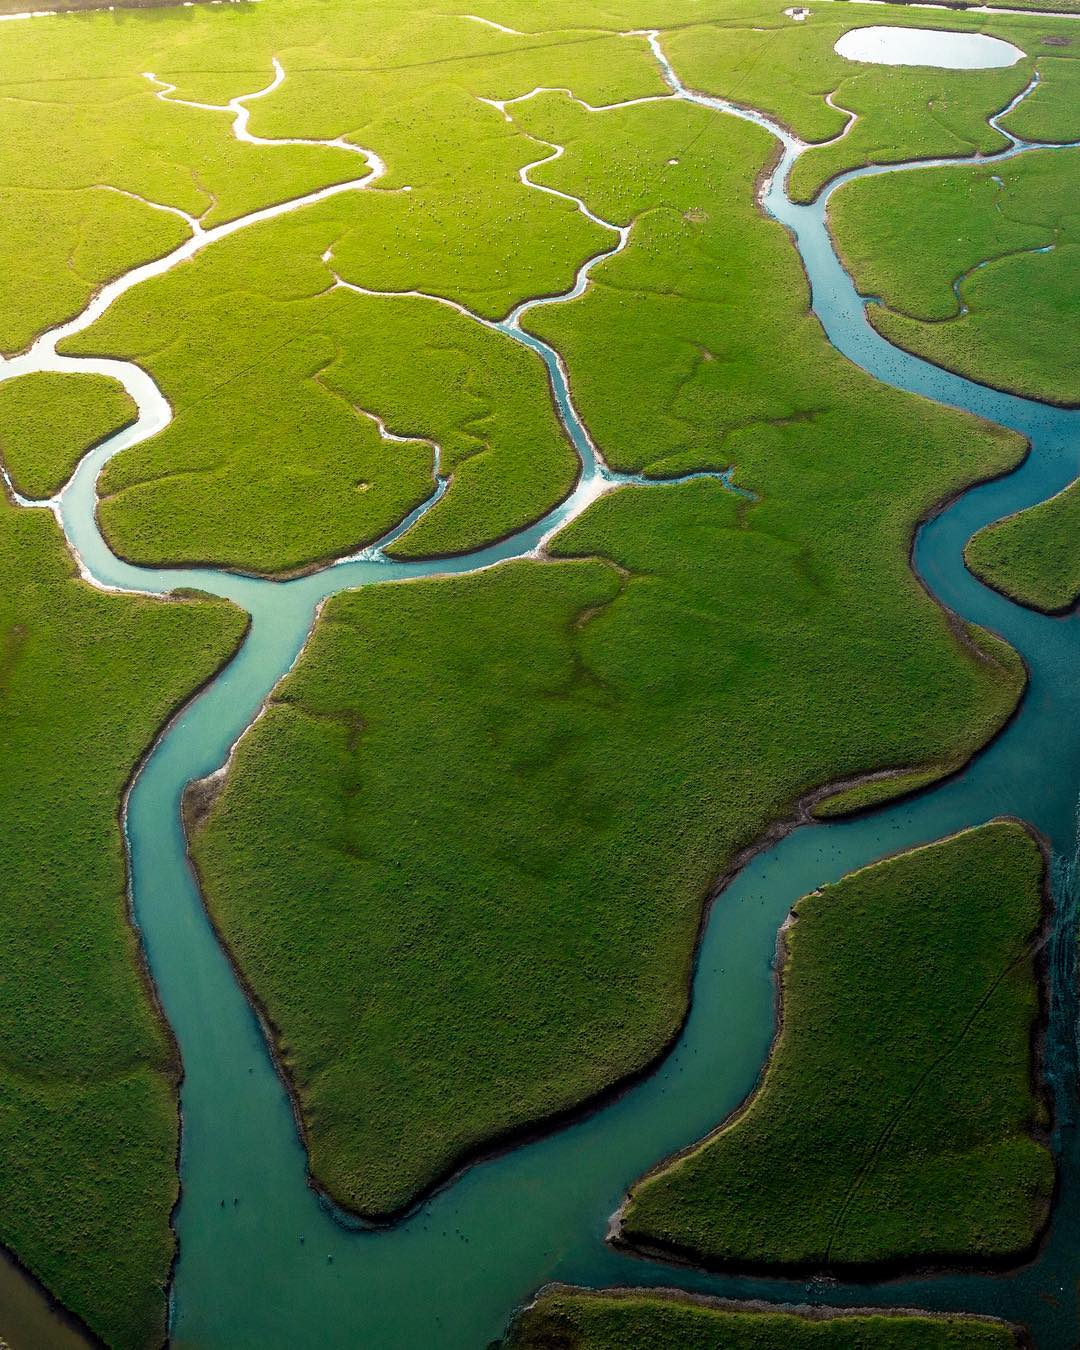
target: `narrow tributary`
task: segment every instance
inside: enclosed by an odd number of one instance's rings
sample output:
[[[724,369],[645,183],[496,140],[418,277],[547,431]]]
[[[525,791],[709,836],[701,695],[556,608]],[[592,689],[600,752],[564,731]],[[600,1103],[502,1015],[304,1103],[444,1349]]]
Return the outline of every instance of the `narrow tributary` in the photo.
[[[980,387],[896,349],[873,331],[824,225],[828,197],[846,179],[881,168],[842,175],[810,206],[793,205],[784,191],[791,164],[804,147],[769,119],[685,90],[651,38],[674,96],[759,123],[780,140],[784,154],[764,193],[764,208],[791,231],[811,281],[814,307],[833,345],[880,380],[1015,429],[1029,438],[1033,452],[1016,473],[968,492],[918,532],[914,563],[931,592],[950,609],[1007,637],[1028,663],[1032,682],[1018,717],[966,771],[936,790],[853,821],[801,827],[753,860],[726,889],[711,914],[700,952],[690,1017],[677,1045],[654,1074],[608,1106],[569,1127],[467,1170],[404,1222],[386,1231],[353,1230],[312,1192],[290,1105],[253,1014],[214,936],[188,867],[178,808],[185,784],[217,769],[304,644],[320,601],[343,588],[472,570],[528,554],[552,531],[622,480],[606,469],[575,412],[558,354],[519,330],[520,310],[496,328],[536,349],[547,366],[560,415],[583,463],[573,496],[542,521],[503,543],[448,562],[388,562],[377,548],[302,578],[277,583],[204,568],[152,569],[129,566],[110,553],[95,524],[96,479],[110,456],[166,426],[172,412],[149,376],[132,363],[57,356],[56,341],[87,326],[118,294],[214,242],[206,237],[106,288],[84,315],[41,339],[27,355],[0,366],[0,380],[34,369],[97,371],[120,378],[140,407],[139,422],[87,456],[53,507],[88,577],[103,586],[160,594],[185,585],[229,597],[252,614],[251,633],[233,662],[167,728],[135,781],[125,812],[133,903],[154,980],[184,1057],[182,1200],[175,1218],[181,1247],[174,1288],[173,1342],[190,1347],[373,1347],[477,1350],[499,1334],[511,1309],[545,1280],[676,1285],[736,1297],[949,1308],[1003,1313],[1032,1327],[1044,1348],[1074,1344],[1077,1330],[1075,1280],[1080,1271],[1080,1192],[1075,1131],[1062,1131],[1062,1188],[1049,1241],[1038,1261],[1011,1277],[953,1275],[874,1286],[721,1278],[629,1258],[604,1245],[606,1223],[632,1181],[661,1158],[705,1134],[748,1093],[766,1056],[774,1028],[772,960],[778,927],[797,897],[887,853],[1011,812],[1043,830],[1063,856],[1072,854],[1080,776],[1080,629],[1075,616],[1053,620],[1020,608],[978,584],[962,565],[962,546],[978,527],[1060,491],[1080,471],[1080,415]],[[357,180],[233,223],[222,234],[370,180]]]

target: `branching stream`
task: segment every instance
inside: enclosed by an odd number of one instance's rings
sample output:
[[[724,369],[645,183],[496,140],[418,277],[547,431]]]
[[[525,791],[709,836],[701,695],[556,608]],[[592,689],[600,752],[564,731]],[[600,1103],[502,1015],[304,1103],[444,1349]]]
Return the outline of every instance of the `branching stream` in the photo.
[[[914,563],[933,596],[965,618],[1000,632],[1023,654],[1031,673],[1030,693],[1008,729],[961,774],[936,789],[856,820],[801,827],[755,858],[725,890],[703,937],[690,1017],[676,1047],[652,1075],[610,1104],[565,1129],[471,1167],[401,1224],[380,1232],[353,1229],[312,1191],[286,1093],[268,1055],[263,1034],[213,934],[188,867],[178,809],[185,784],[217,770],[304,645],[320,601],[344,588],[486,568],[542,549],[543,540],[605,492],[637,479],[608,470],[575,410],[559,353],[520,328],[529,307],[570,300],[585,288],[590,270],[626,245],[632,228],[598,221],[616,233],[613,247],[585,263],[566,294],[520,306],[492,327],[535,350],[545,364],[562,422],[582,461],[577,486],[555,510],[511,539],[462,557],[425,563],[390,561],[382,550],[437,500],[446,485],[437,474],[431,498],[379,544],[303,577],[279,583],[208,568],[141,568],[112,554],[95,520],[96,480],[107,459],[167,426],[172,410],[150,376],[134,363],[58,355],[59,341],[90,326],[120,295],[236,231],[340,192],[364,190],[385,172],[377,154],[337,141],[366,160],[367,174],[209,229],[188,217],[193,236],[172,253],[105,286],[79,317],[42,336],[26,355],[0,364],[0,381],[38,370],[103,373],[120,380],[139,406],[139,421],[87,455],[56,500],[35,504],[53,509],[86,577],[98,586],[158,594],[188,586],[228,597],[252,614],[252,630],[233,662],[166,727],[129,793],[125,816],[133,905],[157,989],[184,1056],[182,1197],[176,1220],[180,1243],[173,1311],[175,1344],[200,1347],[479,1347],[499,1334],[512,1307],[546,1280],[677,1285],[736,1297],[989,1311],[1026,1323],[1046,1347],[1075,1343],[1080,1247],[1080,1194],[1076,1130],[1063,1113],[1059,1137],[1063,1179],[1051,1235],[1038,1261],[1011,1276],[955,1275],[863,1286],[717,1277],[624,1257],[602,1242],[606,1224],[630,1183],[658,1160],[704,1134],[748,1093],[769,1048],[774,1022],[771,962],[777,929],[797,897],[883,855],[1010,812],[1034,823],[1071,859],[1080,779],[1080,629],[1074,616],[1054,620],[1024,610],[980,585],[963,567],[962,547],[976,528],[1060,491],[1080,471],[1080,414],[987,389],[897,350],[876,333],[832,246],[824,219],[830,194],[854,176],[919,169],[919,164],[864,168],[838,176],[811,205],[794,205],[786,195],[787,174],[806,145],[763,115],[686,89],[649,33],[671,95],[761,125],[780,141],[783,153],[763,192],[763,208],[789,228],[810,278],[815,311],[833,345],[879,380],[1019,430],[1033,445],[1026,463],[1005,479],[972,489],[919,531]],[[1068,904],[1053,963],[1058,1001],[1050,1058],[1063,1099],[1071,1097],[1075,1056],[1072,939],[1075,904]],[[278,64],[270,86],[227,105],[236,135],[266,145],[247,131],[247,102],[276,88],[285,75]],[[1059,864],[1060,891],[1075,896],[1075,867]],[[1033,148],[1011,137],[1004,159]]]

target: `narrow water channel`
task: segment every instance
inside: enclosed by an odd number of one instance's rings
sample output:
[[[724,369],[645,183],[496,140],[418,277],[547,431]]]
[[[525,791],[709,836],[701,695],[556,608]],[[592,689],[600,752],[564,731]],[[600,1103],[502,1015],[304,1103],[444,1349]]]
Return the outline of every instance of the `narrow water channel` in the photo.
[[[1080,472],[1080,415],[988,390],[899,351],[874,332],[830,242],[824,219],[829,196],[841,178],[811,206],[794,206],[785,195],[786,176],[802,145],[765,118],[684,90],[652,40],[674,94],[762,124],[783,142],[784,156],[765,193],[764,208],[790,229],[811,280],[814,307],[833,345],[880,380],[1014,428],[1030,438],[1033,453],[1010,477],[972,490],[919,531],[914,562],[932,593],[966,618],[1000,632],[1024,655],[1032,677],[1023,708],[1001,737],[963,773],[936,790],[857,820],[801,828],[755,859],[719,897],[703,939],[690,1018],[676,1048],[648,1080],[579,1123],[470,1169],[405,1221],[388,1231],[350,1230],[311,1191],[288,1100],[269,1058],[260,1029],[213,935],[187,865],[178,807],[185,783],[217,768],[304,643],[319,600],[343,588],[478,568],[527,553],[556,526],[614,485],[575,413],[557,354],[508,323],[500,331],[537,348],[548,367],[561,415],[583,459],[582,479],[567,504],[508,542],[450,562],[398,564],[374,552],[281,584],[208,569],[142,569],[118,561],[100,538],[94,516],[96,477],[108,457],[166,424],[169,408],[146,373],[127,363],[58,357],[47,335],[27,357],[0,366],[0,380],[32,368],[101,371],[120,377],[140,405],[140,422],[87,457],[54,508],[87,573],[102,585],[159,593],[187,585],[230,597],[252,614],[251,636],[223,674],[168,727],[129,794],[126,824],[134,905],[155,982],[184,1056],[182,1196],[176,1220],[180,1243],[173,1307],[174,1345],[192,1347],[376,1347],[380,1350],[476,1350],[499,1335],[513,1306],[546,1280],[677,1285],[740,1297],[965,1309],[1003,1314],[1031,1326],[1043,1348],[1076,1343],[1076,1279],[1080,1269],[1080,1175],[1075,1132],[1063,1132],[1061,1193],[1049,1242],[1039,1261],[1011,1277],[953,1276],[872,1286],[718,1278],[622,1256],[603,1244],[606,1223],[632,1181],[665,1155],[703,1135],[748,1093],[773,1035],[772,958],[778,926],[797,897],[883,855],[1010,812],[1035,824],[1064,856],[1072,854],[1080,779],[1080,629],[1075,616],[1052,620],[1017,607],[977,583],[962,565],[962,547],[974,529],[1059,491]]]

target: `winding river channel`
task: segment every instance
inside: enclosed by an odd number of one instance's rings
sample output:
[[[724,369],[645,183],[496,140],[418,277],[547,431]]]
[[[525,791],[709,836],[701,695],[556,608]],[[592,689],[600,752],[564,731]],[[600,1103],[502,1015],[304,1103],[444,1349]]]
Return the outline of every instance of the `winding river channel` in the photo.
[[[280,583],[208,569],[146,569],[122,563],[107,547],[95,523],[96,477],[112,454],[161,430],[173,414],[148,374],[127,362],[58,356],[57,341],[87,327],[119,294],[235,230],[335,192],[360,189],[380,175],[381,162],[367,151],[368,176],[197,234],[173,254],[106,287],[80,317],[41,338],[26,355],[0,364],[0,380],[41,369],[106,373],[120,379],[139,405],[139,421],[88,455],[52,507],[90,580],[103,586],[160,594],[185,585],[230,598],[252,614],[251,632],[234,661],[167,727],[130,791],[126,814],[133,905],[155,983],[184,1057],[182,1199],[175,1218],[181,1247],[173,1294],[173,1344],[192,1347],[347,1347],[477,1349],[499,1335],[512,1308],[543,1282],[673,1285],[742,1298],[987,1311],[1023,1321],[1044,1348],[1076,1344],[1080,1242],[1080,1135],[1064,1112],[1058,1128],[1062,1181],[1051,1232],[1037,1261],[1010,1276],[956,1274],[872,1285],[718,1277],[626,1257],[604,1244],[606,1224],[632,1181],[666,1155],[703,1135],[747,1095],[759,1072],[774,1032],[772,961],[778,927],[797,897],[883,855],[1010,812],[1040,828],[1063,859],[1073,855],[1080,773],[1080,632],[1076,616],[1049,619],[1019,607],[979,584],[962,565],[962,545],[982,525],[1057,493],[1080,472],[1080,414],[993,391],[903,353],[875,334],[824,224],[829,195],[853,176],[921,167],[868,168],[840,176],[811,206],[790,203],[784,185],[803,144],[765,117],[685,89],[649,35],[672,95],[760,124],[781,141],[783,155],[763,194],[763,208],[790,230],[810,278],[815,310],[835,347],[883,382],[1013,428],[1032,443],[1026,463],[1005,479],[974,488],[919,530],[914,557],[918,573],[942,604],[1004,636],[1027,660],[1031,683],[1019,714],[966,771],[934,790],[852,821],[805,825],[756,857],[723,892],[704,934],[688,1023],[674,1050],[651,1076],[605,1107],[566,1128],[468,1169],[402,1223],[384,1232],[352,1228],[311,1190],[291,1110],[255,1018],[213,934],[187,864],[179,811],[184,785],[217,769],[303,647],[320,601],[344,588],[475,569],[534,552],[549,534],[623,479],[607,470],[575,411],[559,355],[519,327],[528,303],[494,328],[534,348],[546,363],[560,414],[583,464],[575,493],[547,518],[502,544],[450,561],[403,563],[386,560],[378,547],[304,577]],[[1061,1048],[1073,1038],[1072,1002],[1062,999],[1050,1039]],[[586,263],[568,294],[538,303],[559,303],[583,290],[589,270],[611,252]],[[234,131],[247,137],[243,100],[233,100]],[[613,225],[618,251],[630,231]],[[1005,156],[1031,148],[1014,140]]]

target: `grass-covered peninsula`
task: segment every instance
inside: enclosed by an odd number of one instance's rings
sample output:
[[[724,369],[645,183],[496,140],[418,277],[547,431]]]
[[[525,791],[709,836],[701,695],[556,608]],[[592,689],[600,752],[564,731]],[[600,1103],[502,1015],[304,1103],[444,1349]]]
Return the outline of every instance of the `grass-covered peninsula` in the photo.
[[[663,1291],[623,1289],[594,1291],[555,1285],[541,1291],[537,1299],[517,1315],[502,1344],[506,1350],[670,1350],[811,1350],[1010,1350],[1021,1344],[1015,1329],[1002,1322],[980,1318],[936,1316],[864,1311],[828,1315],[817,1310],[749,1308]]]
[[[1080,598],[1080,549],[1076,546],[1080,531],[1080,486],[1075,482],[1055,496],[979,531],[966,545],[965,560],[970,569],[984,581],[1023,604],[1050,613],[1062,613],[1074,607]]]
[[[700,909],[718,872],[810,786],[882,761],[943,763],[989,736],[1010,710],[1022,676],[999,643],[969,650],[957,644],[942,615],[913,589],[880,588],[889,621],[860,621],[841,584],[800,563],[803,546],[742,522],[743,503],[715,482],[628,490],[608,497],[558,542],[583,560],[556,564],[521,562],[474,577],[379,587],[331,599],[299,663],[239,745],[225,786],[192,846],[212,916],[276,1030],[281,1058],[299,1101],[315,1178],[340,1200],[372,1217],[394,1213],[476,1149],[569,1108],[651,1063],[683,1018]],[[927,717],[911,718],[903,690],[921,688]]]
[[[423,298],[385,299],[327,287],[332,278],[316,256],[265,270],[268,295],[254,296],[247,290],[276,233],[300,228],[287,219],[281,226],[226,242],[203,259],[120,303],[78,343],[82,349],[123,350],[144,361],[178,408],[166,432],[116,457],[102,474],[100,516],[104,531],[121,554],[142,563],[208,562],[260,573],[290,572],[346,554],[378,538],[433,494],[436,469],[450,480],[449,490],[399,546],[398,551],[457,553],[501,537],[535,520],[572,489],[579,463],[556,417],[539,356],[450,308]],[[329,217],[305,224],[328,240],[337,224]]]
[[[1034,1049],[1041,1016],[1036,952],[1042,921],[1044,862],[1038,845],[1022,825],[996,822],[858,871],[800,901],[783,935],[779,1032],[763,1079],[748,1103],[710,1138],[637,1184],[620,1214],[620,1240],[711,1264],[829,1269],[883,1265],[997,1262],[1029,1251],[1046,1221],[1054,1176]]]
[[[0,995],[0,1148],[0,1238],[49,1290],[111,1346],[140,1350],[161,1344],[165,1321],[165,1289],[175,1248],[169,1220],[177,1192],[177,1058],[144,976],[137,939],[129,921],[119,814],[122,794],[138,760],[170,712],[231,653],[244,629],[244,615],[222,601],[164,601],[102,593],[78,579],[50,512],[18,510],[0,500],[0,832],[5,869],[0,924],[5,974]]]
[[[104,376],[39,372],[0,384],[0,456],[16,490],[34,501],[48,498],[63,486],[86,451],[133,421],[138,413],[134,402],[119,383]]]

